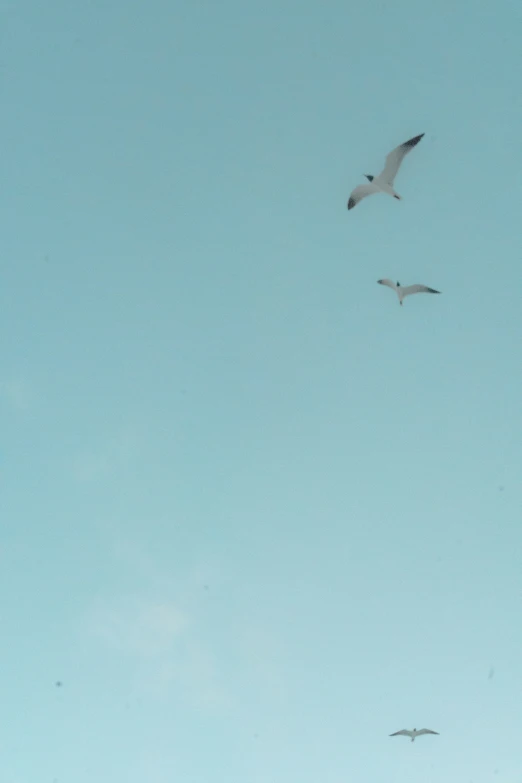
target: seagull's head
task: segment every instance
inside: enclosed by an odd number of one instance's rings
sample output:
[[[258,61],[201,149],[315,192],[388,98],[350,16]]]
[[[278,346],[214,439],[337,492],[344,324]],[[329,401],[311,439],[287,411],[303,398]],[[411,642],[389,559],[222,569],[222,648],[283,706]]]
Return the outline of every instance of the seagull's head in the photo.
[[[371,182],[373,181],[374,177],[373,175],[367,175],[366,173],[365,177]]]
[[[400,287],[400,282],[397,281],[396,286],[399,287]]]

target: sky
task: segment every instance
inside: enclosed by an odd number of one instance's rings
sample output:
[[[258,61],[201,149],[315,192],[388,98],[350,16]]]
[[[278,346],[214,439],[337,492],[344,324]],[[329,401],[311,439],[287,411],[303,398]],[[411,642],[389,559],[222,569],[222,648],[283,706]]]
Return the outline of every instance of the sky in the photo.
[[[0,7],[1,192],[0,315],[0,613],[2,631],[0,689],[0,783],[349,783],[522,783],[522,491],[521,144],[522,6],[514,0],[351,2],[136,0],[4,0]],[[347,212],[348,193],[369,174],[377,174],[391,148],[419,133],[426,135],[405,160],[395,183],[403,201],[376,195]],[[375,283],[380,277],[432,286],[442,295],[408,297],[401,308],[393,292]],[[441,732],[414,742],[388,734],[413,726]]]

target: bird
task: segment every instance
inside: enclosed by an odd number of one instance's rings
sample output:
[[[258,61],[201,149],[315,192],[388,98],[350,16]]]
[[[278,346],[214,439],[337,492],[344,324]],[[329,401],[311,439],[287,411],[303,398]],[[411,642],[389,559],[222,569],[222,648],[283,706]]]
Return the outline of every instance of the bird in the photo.
[[[383,192],[388,194],[401,201],[401,197],[393,188],[394,180],[405,155],[414,147],[416,146],[425,134],[423,133],[410,139],[397,147],[389,153],[386,159],[385,167],[381,173],[376,177],[372,175],[365,175],[370,183],[360,185],[355,188],[350,195],[347,206],[349,211],[354,207],[364,198],[375,193]]]
[[[389,735],[390,736],[396,736],[401,735],[411,737],[411,741],[414,742],[415,738],[418,736],[426,734],[432,734],[439,735],[439,733],[425,728],[418,730],[414,728],[413,730],[404,729]]]
[[[404,297],[413,294],[423,292],[435,294],[440,294],[441,292],[437,290],[420,284],[416,284],[408,286],[401,286],[399,282],[395,283],[389,279],[381,279],[376,282],[382,285],[386,285],[396,292],[398,296],[400,305],[402,306]]]

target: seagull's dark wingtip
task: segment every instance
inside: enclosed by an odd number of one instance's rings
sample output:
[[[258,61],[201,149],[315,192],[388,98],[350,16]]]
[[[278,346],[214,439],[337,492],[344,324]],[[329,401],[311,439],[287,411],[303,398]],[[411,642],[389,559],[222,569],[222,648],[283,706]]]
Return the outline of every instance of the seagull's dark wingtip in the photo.
[[[425,134],[423,133],[413,138],[412,138],[406,142],[404,146],[411,148],[412,147],[416,146],[423,137]]]
[[[353,198],[350,198],[347,205],[347,209],[350,210],[357,204]]]

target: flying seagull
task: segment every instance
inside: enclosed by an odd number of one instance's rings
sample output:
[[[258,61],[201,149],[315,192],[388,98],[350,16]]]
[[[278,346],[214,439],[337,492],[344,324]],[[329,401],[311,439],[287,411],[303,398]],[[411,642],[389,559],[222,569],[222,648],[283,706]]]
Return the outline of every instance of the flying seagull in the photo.
[[[420,284],[416,284],[409,286],[401,286],[399,282],[395,283],[389,279],[379,279],[378,283],[389,287],[397,293],[400,305],[402,306],[404,297],[413,294],[423,292],[435,294],[440,294],[441,292],[432,288]]]
[[[394,733],[388,736],[397,736],[401,735],[411,737],[411,741],[414,742],[415,738],[418,736],[426,734],[432,734],[437,735],[440,733],[425,728],[418,730],[414,728],[413,730],[407,730],[405,729]]]
[[[359,201],[366,197],[375,193],[384,192],[400,200],[401,196],[397,194],[393,187],[394,180],[404,157],[413,147],[417,145],[424,135],[424,133],[410,139],[390,152],[387,157],[385,167],[381,173],[376,177],[372,175],[365,175],[370,183],[357,186],[350,195],[348,202],[348,211],[356,206]]]

